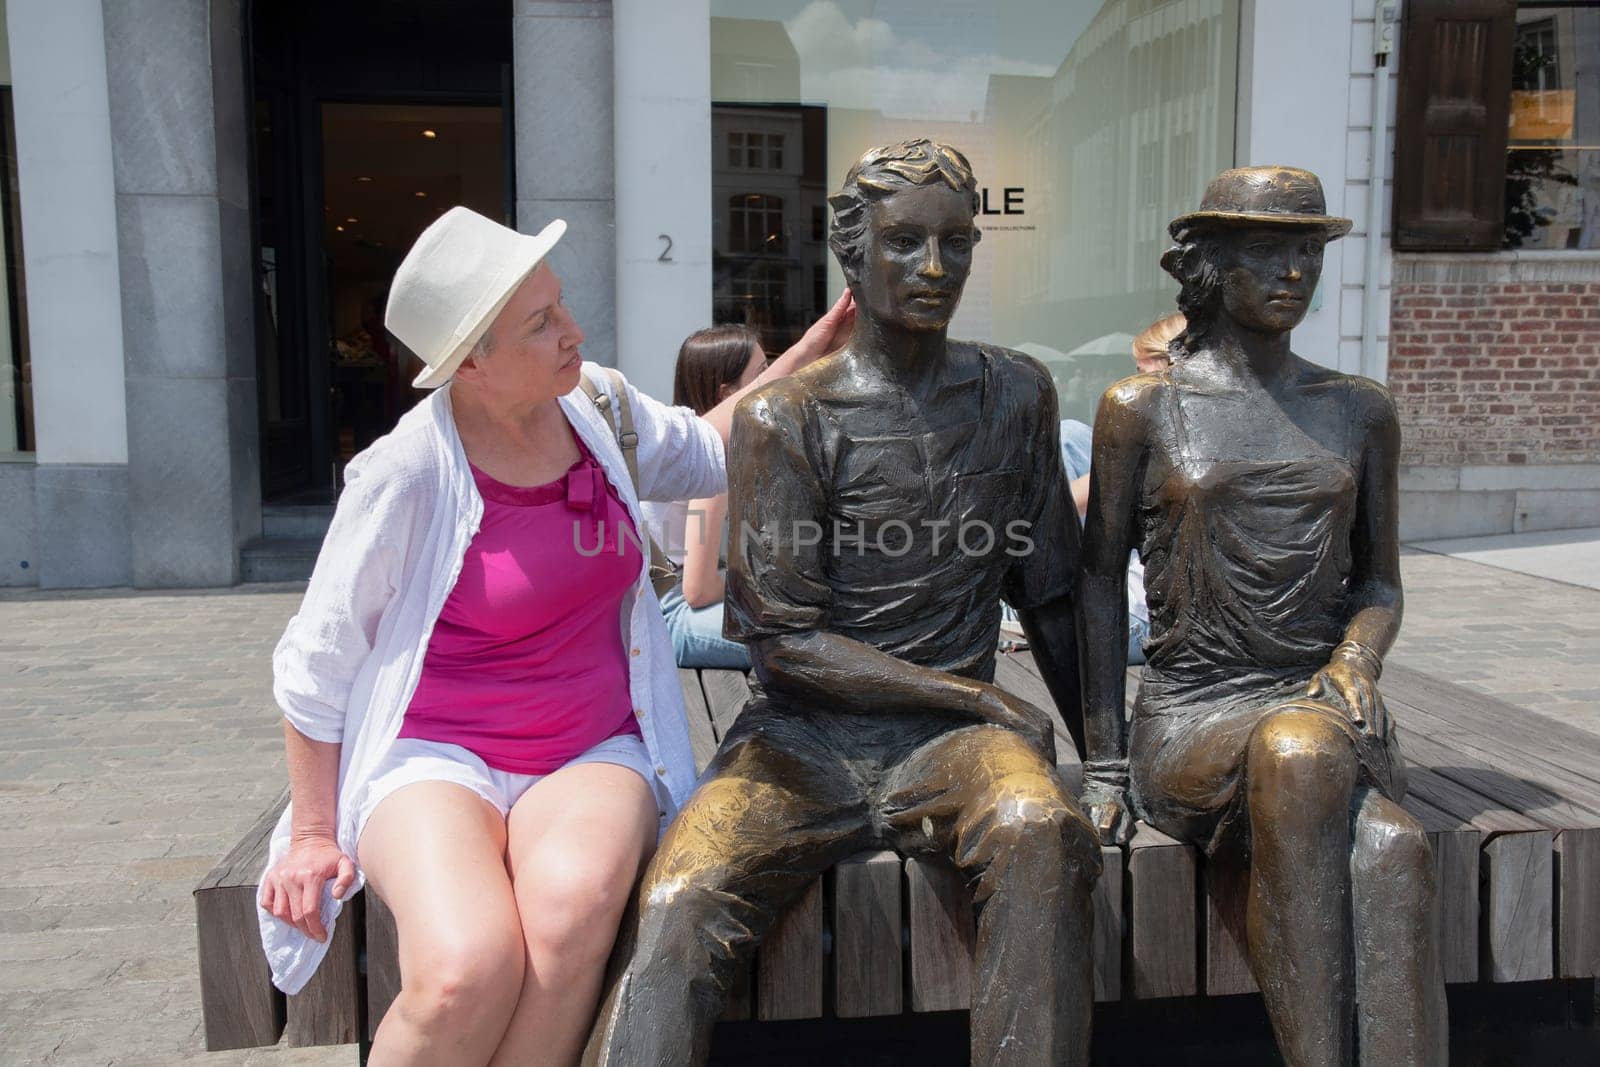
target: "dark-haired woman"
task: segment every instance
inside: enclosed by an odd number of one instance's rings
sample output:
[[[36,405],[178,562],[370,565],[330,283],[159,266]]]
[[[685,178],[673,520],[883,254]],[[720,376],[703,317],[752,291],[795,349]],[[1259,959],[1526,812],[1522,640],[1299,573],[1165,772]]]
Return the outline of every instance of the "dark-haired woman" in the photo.
[[[1169,369],[1128,378],[1108,391],[1097,415],[1080,600],[1086,637],[1085,709],[1112,739],[1123,734],[1125,561],[1134,546],[1143,556],[1151,628],[1137,704],[1126,743],[1088,754],[1084,807],[1109,840],[1127,835],[1130,810],[1161,830],[1248,866],[1247,952],[1286,1062],[1295,1067],[1352,1064],[1358,1002],[1361,1063],[1389,1065],[1445,1063],[1445,1001],[1434,915],[1434,867],[1422,826],[1400,807],[1403,765],[1376,681],[1402,616],[1396,509],[1399,434],[1394,403],[1381,385],[1309,363],[1289,350],[1289,331],[1303,319],[1320,274],[1325,243],[1348,232],[1350,221],[1327,216],[1318,178],[1299,169],[1257,166],[1226,172],[1210,184],[1200,210],[1176,219],[1163,265],[1182,285],[1179,303],[1188,320]]]
[[[750,661],[745,645],[722,637],[725,576],[719,557],[727,512],[727,494],[689,501],[647,502],[643,507],[650,531],[681,572],[681,582],[662,596],[661,604],[679,667],[749,669]],[[736,325],[720,325],[694,332],[680,346],[674,377],[673,404],[702,414],[753,382],[768,363],[755,331]]]

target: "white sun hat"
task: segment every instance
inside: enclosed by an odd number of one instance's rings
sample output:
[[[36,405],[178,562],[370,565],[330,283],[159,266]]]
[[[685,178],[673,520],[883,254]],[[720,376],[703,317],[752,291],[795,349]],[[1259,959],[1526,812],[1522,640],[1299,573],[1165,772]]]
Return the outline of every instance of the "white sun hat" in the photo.
[[[427,364],[412,384],[418,388],[434,388],[447,382],[523,281],[531,274],[564,234],[567,223],[557,218],[536,235],[524,235],[464,207],[458,206],[447,211],[420,235],[395,273],[385,313],[385,328]]]

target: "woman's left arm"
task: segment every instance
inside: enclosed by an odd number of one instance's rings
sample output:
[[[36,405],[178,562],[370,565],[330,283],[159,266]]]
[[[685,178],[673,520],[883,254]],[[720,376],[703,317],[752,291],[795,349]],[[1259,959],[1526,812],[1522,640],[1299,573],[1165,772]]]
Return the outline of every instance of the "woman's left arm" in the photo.
[[[639,485],[635,487],[641,500],[678,500],[713,496],[726,490],[725,450],[729,439],[732,415],[739,400],[761,386],[784,377],[843,346],[854,329],[855,308],[848,291],[790,349],[775,359],[751,385],[730,396],[702,416],[697,416],[688,408],[668,406],[627,386],[639,441],[638,451]]]
[[[725,445],[729,442],[734,409],[743,397],[769,383],[794,373],[818,359],[843,347],[853,332],[855,320],[855,307],[850,290],[846,289],[831,308],[820,317],[793,346],[772,361],[764,371],[748,386],[732,394],[700,417],[711,424]]]
[[[1386,714],[1376,686],[1384,659],[1397,636],[1404,607],[1399,558],[1398,513],[1398,461],[1401,437],[1397,413],[1392,397],[1382,386],[1358,378],[1354,389],[1364,442],[1359,462],[1356,515],[1352,535],[1352,568],[1350,590],[1350,618],[1327,666],[1313,678],[1308,691],[1314,696],[1328,695],[1329,690],[1341,697],[1356,724],[1381,737],[1387,732]]]

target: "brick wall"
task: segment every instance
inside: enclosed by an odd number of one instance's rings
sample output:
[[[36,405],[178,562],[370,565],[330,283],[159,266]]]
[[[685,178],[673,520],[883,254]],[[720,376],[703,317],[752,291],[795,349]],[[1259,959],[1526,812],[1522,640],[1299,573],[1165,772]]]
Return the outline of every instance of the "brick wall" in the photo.
[[[1388,383],[1398,404],[1404,433],[1403,465],[1427,466],[1552,464],[1600,461],[1600,281],[1407,281],[1397,277],[1393,289]]]

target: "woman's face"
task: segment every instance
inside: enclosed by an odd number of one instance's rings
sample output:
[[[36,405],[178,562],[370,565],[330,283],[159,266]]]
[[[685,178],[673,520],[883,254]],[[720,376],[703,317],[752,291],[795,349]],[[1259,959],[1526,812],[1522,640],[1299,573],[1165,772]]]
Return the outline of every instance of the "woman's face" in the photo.
[[[564,395],[578,386],[581,372],[581,345],[586,337],[562,300],[561,280],[543,263],[524,280],[489,328],[487,356],[473,355],[457,372],[458,379],[507,399],[534,403]]]
[[[1224,270],[1222,280],[1224,311],[1238,324],[1257,333],[1284,333],[1302,322],[1321,274],[1325,239],[1316,230],[1288,227],[1264,227],[1238,231],[1223,241]]]

